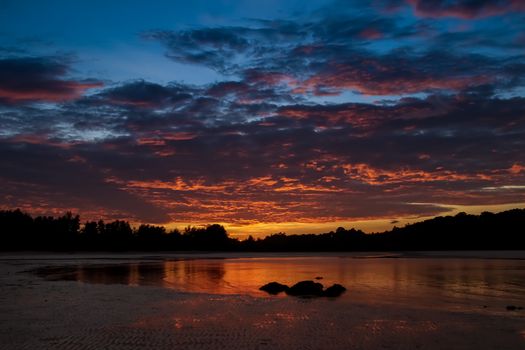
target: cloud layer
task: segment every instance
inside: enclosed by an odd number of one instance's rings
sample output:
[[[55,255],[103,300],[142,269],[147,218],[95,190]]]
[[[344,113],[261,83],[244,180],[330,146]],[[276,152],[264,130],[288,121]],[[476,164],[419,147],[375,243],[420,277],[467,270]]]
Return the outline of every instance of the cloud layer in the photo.
[[[525,202],[525,138],[524,53],[517,34],[509,33],[500,39],[494,36],[502,30],[498,21],[478,26],[494,17],[503,17],[509,26],[523,27],[521,1],[379,1],[359,13],[338,11],[338,1],[316,12],[296,19],[250,20],[244,25],[191,28],[178,31],[151,30],[141,34],[142,40],[163,46],[166,56],[177,63],[201,66],[217,71],[224,79],[203,86],[180,82],[160,83],[141,79],[101,83],[101,77],[78,77],[73,75],[75,63],[66,57],[21,56],[11,54],[0,59],[0,106],[1,206],[20,207],[33,212],[48,213],[71,209],[92,217],[125,218],[143,222],[167,223],[172,221],[194,223],[223,222],[241,225],[294,222],[338,222],[348,220],[434,215],[443,212],[443,205],[492,205]]]

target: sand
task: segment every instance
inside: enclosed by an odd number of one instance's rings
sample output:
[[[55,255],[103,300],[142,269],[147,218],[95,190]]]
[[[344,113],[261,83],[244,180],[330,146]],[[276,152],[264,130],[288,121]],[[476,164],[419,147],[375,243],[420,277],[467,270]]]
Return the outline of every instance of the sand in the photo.
[[[469,311],[442,310],[404,303],[360,302],[349,297],[337,299],[301,299],[290,297],[256,297],[248,295],[218,295],[202,293],[183,293],[159,287],[83,283],[72,281],[48,281],[26,271],[43,266],[79,263],[73,256],[39,256],[7,257],[0,257],[0,349],[239,349],[525,349],[525,312],[500,310],[496,312],[484,309]],[[83,263],[116,261],[97,256],[96,259],[83,259]],[[128,255],[126,259],[138,258]]]

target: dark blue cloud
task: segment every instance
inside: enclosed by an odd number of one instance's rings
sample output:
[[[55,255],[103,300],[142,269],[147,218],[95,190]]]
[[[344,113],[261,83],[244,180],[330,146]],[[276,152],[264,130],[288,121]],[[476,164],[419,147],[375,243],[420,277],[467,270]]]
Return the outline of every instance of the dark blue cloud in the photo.
[[[175,85],[164,86],[140,80],[124,83],[116,87],[107,89],[100,93],[85,100],[84,102],[93,102],[141,108],[159,108],[167,106],[174,108],[179,104],[191,99],[192,97],[192,91],[188,88]]]
[[[413,6],[416,14],[428,17],[440,17],[447,16],[465,18],[470,18],[485,17],[512,13],[516,11],[525,11],[525,3],[520,0],[433,0],[407,0],[407,3]]]
[[[53,57],[7,57],[5,58],[0,58],[0,101],[11,103],[33,101],[63,101],[80,97],[86,89],[102,86],[102,83],[92,80],[74,80],[67,77],[70,70],[68,59]]]
[[[426,93],[439,90],[456,91],[481,85],[492,84],[501,89],[511,89],[522,84],[516,77],[520,76],[524,60],[514,36],[508,36],[500,41],[495,38],[504,28],[498,25],[490,25],[486,29],[450,32],[435,22],[407,21],[398,22],[391,16],[349,14],[338,14],[328,13],[318,20],[278,21],[257,21],[257,26],[205,28],[184,31],[156,32],[149,33],[149,38],[161,41],[168,50],[167,56],[177,61],[200,64],[226,74],[238,77],[245,83],[254,83],[272,85],[287,84],[291,90],[297,93],[311,95],[337,95],[346,89],[372,95]],[[508,54],[502,54],[502,50],[508,50]]]

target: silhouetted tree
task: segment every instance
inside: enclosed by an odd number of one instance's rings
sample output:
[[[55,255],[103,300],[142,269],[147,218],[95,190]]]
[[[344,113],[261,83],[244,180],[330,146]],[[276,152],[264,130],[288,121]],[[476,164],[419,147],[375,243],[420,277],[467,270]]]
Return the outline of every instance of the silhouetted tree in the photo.
[[[163,226],[141,225],[134,231],[128,222],[117,220],[109,223],[89,221],[80,229],[80,217],[69,212],[60,217],[40,216],[34,218],[18,209],[0,211],[0,250],[119,250],[222,250],[269,251],[352,251],[375,250],[456,250],[493,249],[525,249],[525,209],[515,209],[495,214],[487,212],[477,215],[462,213],[452,216],[438,217],[380,233],[368,234],[358,230],[340,227],[333,231],[323,234],[288,235],[280,233],[270,235],[262,239],[250,237],[242,242],[229,237],[223,226],[215,224],[204,227],[186,227],[182,234],[176,229],[168,232]]]
[[[136,232],[137,243],[139,249],[154,250],[167,250],[171,243],[168,235],[165,228],[161,226],[155,226],[144,224],[139,226],[138,230]],[[173,245],[170,249],[176,249]]]
[[[226,250],[232,247],[233,243],[229,237],[224,227],[218,224],[207,225],[205,228],[190,227],[190,226],[185,228],[183,235],[186,248],[196,250]]]
[[[126,250],[130,249],[132,247],[133,233],[132,229],[128,222],[119,220],[117,220],[112,222],[105,225],[104,231],[105,241],[107,242],[109,250],[115,250],[119,251]]]

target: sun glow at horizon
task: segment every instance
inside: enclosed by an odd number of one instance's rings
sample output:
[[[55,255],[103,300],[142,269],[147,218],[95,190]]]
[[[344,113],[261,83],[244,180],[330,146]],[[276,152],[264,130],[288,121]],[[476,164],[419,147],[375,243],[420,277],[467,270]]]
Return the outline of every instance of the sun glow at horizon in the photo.
[[[385,218],[352,220],[346,220],[323,222],[290,222],[282,223],[261,222],[246,224],[235,224],[224,222],[194,223],[174,221],[164,225],[168,229],[177,229],[182,230],[186,227],[191,226],[205,226],[211,224],[219,224],[225,227],[231,237],[235,238],[244,239],[251,235],[255,238],[262,238],[269,235],[277,233],[294,234],[319,234],[334,231],[339,227],[343,227],[347,229],[355,228],[366,233],[373,233],[391,230],[394,226],[401,227],[405,225],[430,219],[439,216],[452,216],[462,212],[469,214],[476,215],[486,211],[495,213],[507,210],[516,209],[525,209],[525,202],[521,203],[513,203],[483,206],[461,205],[439,205],[445,208],[443,212],[435,215],[423,216],[412,216]]]

